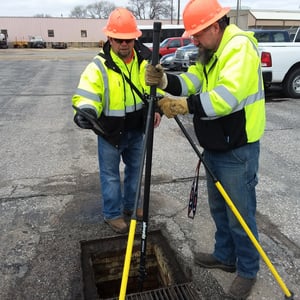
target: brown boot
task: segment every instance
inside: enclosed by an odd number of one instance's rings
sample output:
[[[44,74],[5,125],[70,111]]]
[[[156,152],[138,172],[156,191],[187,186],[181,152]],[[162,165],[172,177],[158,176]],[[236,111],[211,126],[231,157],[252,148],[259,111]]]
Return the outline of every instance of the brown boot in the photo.
[[[137,208],[136,213],[136,218],[138,221],[142,221],[143,217],[143,209],[141,208]],[[124,216],[131,217],[133,212],[132,210],[124,210],[123,212]]]
[[[138,221],[142,221],[143,219],[143,209],[141,208],[137,208],[136,215],[136,217]]]
[[[119,217],[121,218],[113,219],[105,219],[105,221],[115,232],[120,233],[127,233],[128,231],[128,226],[126,222],[125,222],[123,217]]]
[[[220,269],[226,272],[230,272],[233,273],[237,270],[236,269],[235,265],[228,265],[224,264],[216,259],[212,254],[204,253],[200,253],[202,252],[198,253],[195,253],[194,256],[194,262],[202,267],[212,269],[216,269],[214,268]]]
[[[245,278],[238,275],[234,280],[229,290],[229,295],[235,299],[242,300],[246,299],[250,294],[251,292],[251,290],[254,285],[256,281],[256,278]]]

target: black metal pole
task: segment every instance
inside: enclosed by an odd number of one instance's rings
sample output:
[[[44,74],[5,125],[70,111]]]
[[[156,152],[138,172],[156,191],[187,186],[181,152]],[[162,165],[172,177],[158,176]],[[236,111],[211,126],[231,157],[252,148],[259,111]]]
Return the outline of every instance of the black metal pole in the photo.
[[[156,99],[156,86],[151,86],[150,89],[149,105],[148,108],[151,111],[147,113],[150,117],[149,126],[149,131],[147,137],[147,151],[146,155],[145,176],[144,190],[143,213],[141,244],[140,266],[139,271],[139,285],[141,291],[143,288],[143,283],[145,279],[146,275],[146,253],[147,241],[148,223],[149,209],[150,191],[151,179],[152,157],[153,143],[154,121],[154,117],[155,107],[154,103]],[[153,27],[153,40],[152,65],[155,66],[159,61],[159,46],[160,42],[161,22],[154,22]]]
[[[174,118],[177,123],[185,136],[191,145],[197,155],[212,178],[214,182],[217,182],[218,180],[214,174],[210,169],[206,163],[203,158],[203,156],[195,144],[193,140],[186,130],[182,123],[178,118],[176,115]]]
[[[145,101],[148,108],[147,117],[141,162],[139,173],[138,189],[136,195],[133,213],[131,219],[128,237],[123,271],[119,296],[119,300],[125,300],[130,267],[132,251],[134,242],[134,238],[137,218],[136,215],[136,210],[138,206],[142,181],[145,157],[146,157],[145,184],[144,192],[143,215],[143,223],[142,227],[143,233],[141,243],[141,256],[139,273],[140,273],[139,279],[140,287],[142,290],[144,278],[146,277],[146,270],[145,266],[146,258],[146,242],[147,236],[149,201],[151,177],[152,154],[153,142],[154,120],[154,106],[156,99],[156,86],[150,88],[150,96]],[[152,65],[157,65],[159,58],[159,46],[161,23],[154,23],[153,44]]]

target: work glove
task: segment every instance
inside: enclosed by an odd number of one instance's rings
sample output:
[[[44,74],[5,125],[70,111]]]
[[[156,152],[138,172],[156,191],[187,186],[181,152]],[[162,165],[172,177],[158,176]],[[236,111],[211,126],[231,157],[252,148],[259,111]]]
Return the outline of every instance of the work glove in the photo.
[[[94,127],[92,123],[83,116],[77,112],[74,117],[74,121],[80,128],[85,129],[93,129]],[[82,108],[82,110],[88,113],[96,119],[97,117],[96,113],[93,109],[87,108]]]
[[[158,101],[158,105],[159,107],[162,111],[168,118],[172,118],[179,114],[183,115],[189,113],[187,101],[187,97],[177,97],[169,95]]]
[[[160,64],[155,65],[157,66],[150,65],[152,64],[148,64],[146,65],[145,80],[146,84],[150,86],[156,86],[161,89],[165,89],[167,87],[168,83],[167,76],[163,68]]]

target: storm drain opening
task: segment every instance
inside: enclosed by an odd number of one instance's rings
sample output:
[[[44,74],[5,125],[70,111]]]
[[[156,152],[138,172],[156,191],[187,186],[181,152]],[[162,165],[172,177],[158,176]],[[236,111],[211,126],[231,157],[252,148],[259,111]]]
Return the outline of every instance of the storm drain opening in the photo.
[[[138,299],[177,300],[175,299],[188,300],[197,299],[197,295],[189,279],[176,259],[176,256],[163,235],[160,230],[148,232],[147,240],[146,259],[146,276],[143,282],[143,289],[140,290],[140,253],[141,237],[137,233],[134,241],[126,293],[126,299]],[[120,235],[89,241],[81,241],[81,257],[83,281],[83,293],[86,300],[118,299],[121,283],[128,236],[124,235]]]

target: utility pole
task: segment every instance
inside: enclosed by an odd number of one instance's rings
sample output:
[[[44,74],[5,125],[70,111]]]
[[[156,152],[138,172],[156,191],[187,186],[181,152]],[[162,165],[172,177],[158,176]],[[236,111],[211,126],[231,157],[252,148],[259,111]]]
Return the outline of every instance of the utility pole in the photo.
[[[236,16],[236,25],[239,26],[239,18],[241,6],[241,0],[237,0]]]
[[[173,24],[173,0],[171,0],[171,24]]]
[[[177,19],[177,25],[179,25],[180,21],[180,0],[178,0],[178,4],[177,7],[178,5]]]

